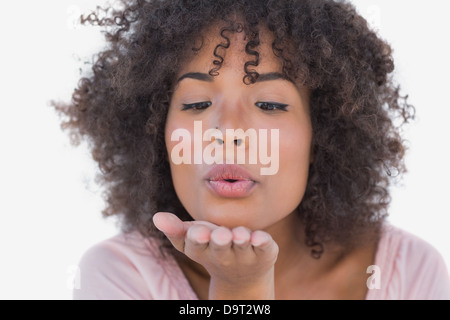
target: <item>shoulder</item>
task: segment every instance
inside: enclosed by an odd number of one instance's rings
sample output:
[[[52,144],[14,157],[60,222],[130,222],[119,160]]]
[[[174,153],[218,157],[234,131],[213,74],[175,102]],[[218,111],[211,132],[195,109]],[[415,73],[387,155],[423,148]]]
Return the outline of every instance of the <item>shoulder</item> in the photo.
[[[450,299],[450,281],[448,271],[443,258],[439,252],[430,244],[419,237],[399,228],[389,224],[385,224],[378,246],[375,262],[380,271],[380,288],[376,289],[371,289],[368,296],[372,298],[385,299],[411,299],[415,300],[424,299]]]
[[[95,245],[85,252],[79,263],[80,277],[80,286],[72,292],[74,299],[84,300],[93,299],[134,299],[138,300],[159,299],[178,299],[181,291],[180,286],[185,285],[182,273],[173,257],[168,253],[162,254],[160,240],[153,238],[144,238],[138,231],[127,233],[122,233]]]

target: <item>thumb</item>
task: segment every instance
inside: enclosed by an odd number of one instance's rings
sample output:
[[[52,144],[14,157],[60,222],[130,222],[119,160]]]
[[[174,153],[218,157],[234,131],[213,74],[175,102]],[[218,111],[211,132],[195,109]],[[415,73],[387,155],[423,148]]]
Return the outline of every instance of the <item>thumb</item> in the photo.
[[[153,217],[153,222],[156,228],[163,232],[177,250],[184,252],[184,247],[185,237],[187,230],[186,225],[175,215],[171,213],[167,212],[157,212]]]

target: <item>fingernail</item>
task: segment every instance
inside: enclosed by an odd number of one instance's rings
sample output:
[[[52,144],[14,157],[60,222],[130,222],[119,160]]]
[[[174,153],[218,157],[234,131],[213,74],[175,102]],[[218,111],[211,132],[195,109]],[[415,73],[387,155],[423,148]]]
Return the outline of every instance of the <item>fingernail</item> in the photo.
[[[211,237],[215,243],[219,246],[224,246],[229,244],[232,240],[232,236],[231,232],[224,228],[219,228],[215,230],[212,232]]]
[[[256,233],[258,234],[254,234],[251,238],[251,242],[253,246],[258,247],[267,242],[270,240],[270,236],[268,234],[260,233]]]

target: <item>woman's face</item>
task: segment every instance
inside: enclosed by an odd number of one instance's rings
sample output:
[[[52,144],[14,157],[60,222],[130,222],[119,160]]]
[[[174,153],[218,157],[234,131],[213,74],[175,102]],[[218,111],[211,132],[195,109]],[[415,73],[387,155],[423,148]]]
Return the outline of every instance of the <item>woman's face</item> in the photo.
[[[195,220],[202,220],[230,228],[238,226],[245,226],[253,230],[264,230],[290,215],[300,203],[305,191],[311,159],[311,148],[312,130],[309,113],[308,92],[305,88],[299,88],[291,82],[280,77],[282,69],[281,62],[272,52],[270,33],[261,32],[260,61],[259,66],[252,68],[260,74],[257,82],[250,85],[243,84],[245,62],[254,60],[254,56],[245,53],[244,33],[229,34],[231,44],[229,48],[218,52],[225,59],[217,77],[212,77],[207,74],[214,66],[214,47],[223,41],[216,30],[205,35],[203,48],[183,66],[178,75],[166,122],[165,139],[175,191],[184,207]],[[241,130],[253,138],[245,138],[239,143],[232,138],[227,139],[226,129]],[[213,138],[202,140],[206,130],[216,128],[222,133],[222,140]],[[245,160],[238,163],[238,149],[245,151]],[[214,156],[214,163],[207,162],[207,155]],[[256,162],[249,157],[252,152],[257,156]],[[222,159],[224,164],[220,165],[218,159]],[[216,173],[210,171],[216,169]]]

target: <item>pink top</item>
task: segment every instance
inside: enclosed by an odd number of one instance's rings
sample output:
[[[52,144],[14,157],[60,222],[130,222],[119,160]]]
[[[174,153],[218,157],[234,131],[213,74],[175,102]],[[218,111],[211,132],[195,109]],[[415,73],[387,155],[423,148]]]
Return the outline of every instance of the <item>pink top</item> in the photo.
[[[199,299],[175,260],[170,254],[163,257],[159,249],[159,240],[143,238],[137,231],[126,234],[120,234],[96,245],[86,252],[83,256],[80,263],[80,288],[74,290],[74,300],[102,299],[112,300],[131,299],[143,300],[147,299],[166,300],[175,299],[188,300]],[[366,299],[371,300],[395,299],[406,300],[441,299],[450,300],[450,281],[448,272],[443,258],[430,244],[407,232],[389,225],[385,229],[379,243],[375,260],[375,268],[368,270],[369,288]],[[375,277],[379,270],[379,282]]]

